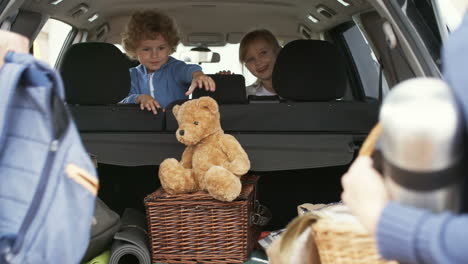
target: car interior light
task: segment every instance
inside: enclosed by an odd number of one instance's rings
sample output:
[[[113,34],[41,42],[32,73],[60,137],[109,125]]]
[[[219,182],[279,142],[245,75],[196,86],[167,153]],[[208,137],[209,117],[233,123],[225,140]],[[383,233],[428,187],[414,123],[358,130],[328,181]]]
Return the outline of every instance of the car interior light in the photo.
[[[52,5],[57,5],[61,3],[62,2],[64,1],[62,0],[53,0],[48,3]]]
[[[321,21],[319,19],[314,16],[309,14],[309,16],[307,18],[314,23],[318,23]]]
[[[89,11],[89,9],[88,5],[85,4],[81,4],[71,10],[70,12],[72,17],[74,17],[75,18],[80,16]]]
[[[323,16],[327,18],[330,18],[337,14],[336,13],[333,9],[332,9],[324,5],[319,5],[316,7],[317,12]]]
[[[106,34],[110,31],[110,27],[109,24],[106,23],[104,24],[97,29],[96,38],[99,39],[100,39]]]
[[[350,3],[346,0],[335,0],[344,6],[346,6],[346,7],[351,5],[351,3]]]
[[[94,14],[87,19],[89,20],[87,21],[92,22],[99,18],[99,15],[96,13]]]
[[[311,37],[311,32],[309,28],[304,25],[300,24],[298,30],[301,35],[305,39],[310,39]]]

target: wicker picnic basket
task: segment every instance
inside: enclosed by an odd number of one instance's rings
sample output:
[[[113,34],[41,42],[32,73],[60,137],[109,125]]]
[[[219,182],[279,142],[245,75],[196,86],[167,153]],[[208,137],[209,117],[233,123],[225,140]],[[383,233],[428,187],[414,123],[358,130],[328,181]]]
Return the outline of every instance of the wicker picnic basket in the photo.
[[[380,257],[376,245],[374,237],[370,235],[358,221],[350,221],[351,214],[347,221],[334,219],[329,217],[319,216],[317,221],[312,226],[315,241],[320,258],[321,264],[396,264],[399,262],[385,260]],[[371,131],[360,149],[359,156],[371,156],[374,150],[375,143],[382,132],[381,124],[377,124]]]
[[[321,264],[397,264],[397,261],[389,261],[382,259],[378,253],[374,239],[363,227],[356,223],[345,221],[338,221],[325,218],[322,218],[312,225],[315,241],[320,258]]]
[[[252,223],[252,219],[255,205],[255,186],[258,176],[247,175],[242,178],[243,185],[240,196],[232,202],[222,202],[214,199],[208,194],[204,192],[198,192],[189,194],[169,195],[161,188],[144,199],[147,215],[148,226],[152,263],[158,262],[165,263],[242,263],[247,261],[258,236],[258,228]]]

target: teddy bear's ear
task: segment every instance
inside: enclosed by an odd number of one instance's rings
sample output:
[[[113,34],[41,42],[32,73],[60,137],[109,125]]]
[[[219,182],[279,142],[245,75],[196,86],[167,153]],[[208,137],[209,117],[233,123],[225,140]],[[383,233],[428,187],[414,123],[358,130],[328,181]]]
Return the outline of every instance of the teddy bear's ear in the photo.
[[[199,107],[207,108],[210,112],[215,113],[219,111],[217,102],[212,98],[208,96],[203,96],[198,99],[198,103]]]
[[[173,114],[177,120],[177,116],[180,106],[181,105],[175,105],[172,109]]]

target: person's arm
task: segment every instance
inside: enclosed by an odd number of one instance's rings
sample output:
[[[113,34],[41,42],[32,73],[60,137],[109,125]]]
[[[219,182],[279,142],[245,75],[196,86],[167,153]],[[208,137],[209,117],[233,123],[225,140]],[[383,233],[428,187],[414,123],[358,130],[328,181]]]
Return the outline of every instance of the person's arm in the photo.
[[[130,90],[128,96],[121,100],[119,103],[128,104],[138,104],[137,99],[141,94],[139,91],[138,86],[138,82],[137,77],[138,79],[137,73],[135,68],[132,68],[129,70],[130,74],[131,85]]]
[[[216,87],[215,86],[214,80],[210,77],[206,75],[201,71],[196,71],[192,73],[192,82],[188,90],[185,94],[186,95],[190,95],[197,87],[201,89],[202,88],[204,87],[206,91],[215,91]]]
[[[162,108],[157,100],[151,96],[146,94],[140,94],[136,99],[136,103],[139,104],[140,104],[140,108],[141,110],[145,110],[152,111],[155,115],[158,113],[157,110]],[[163,108],[163,112],[165,111]]]
[[[233,75],[236,73],[229,71],[231,70],[223,70],[219,71],[215,74],[226,75]]]
[[[343,191],[341,197],[343,201],[371,234],[374,234],[377,222],[381,214],[383,209],[389,200],[389,198],[380,173],[373,168],[373,162],[371,158],[367,156],[363,156],[357,158],[350,167],[348,171],[344,174],[341,180],[342,181]]]
[[[144,94],[141,93],[141,89],[138,88],[138,74],[136,68],[130,69],[131,85],[130,91],[128,96],[120,101],[119,103],[128,104],[139,104],[141,110],[145,110],[151,111],[155,114],[157,114],[157,109],[161,107],[158,101],[150,95]]]
[[[456,215],[449,213],[434,214],[425,210],[404,206],[393,202],[389,202],[383,211],[377,224],[376,235],[380,254],[385,258],[390,259],[394,259],[403,263],[422,263],[426,264],[447,263],[468,263],[468,251],[466,246],[468,245],[468,215]]]
[[[146,94],[131,94],[125,98],[121,101],[118,103],[129,104],[140,104],[140,109],[143,110],[147,109],[145,110],[151,111],[155,114],[157,114],[157,109],[161,107],[158,101],[151,96]]]
[[[194,64],[187,64],[184,62],[180,61],[176,61],[175,69],[176,75],[177,75],[180,82],[187,84],[191,83],[193,78],[193,74],[196,72],[202,72],[202,70],[201,66]]]
[[[179,60],[175,66],[175,71],[179,79],[183,83],[190,83],[189,89],[185,93],[186,96],[190,95],[196,88],[204,88],[208,91],[215,91],[215,84],[212,78],[206,75],[202,72],[202,68],[198,65],[192,64],[187,64]]]
[[[139,94],[129,94],[126,98],[122,99],[119,103],[126,104],[137,104],[137,102],[136,98],[141,95]]]
[[[0,30],[0,68],[2,67],[4,63],[5,55],[10,51],[20,53],[28,53],[29,45],[29,40],[25,37],[16,33],[11,32],[4,30]]]
[[[405,263],[422,263],[426,264],[447,263],[468,263],[468,251],[465,247],[468,243],[468,215],[455,215],[446,213],[440,214],[434,214],[424,210],[405,206],[389,201],[381,175],[372,167],[372,160],[368,157],[358,157],[342,179],[343,190],[342,198],[345,203],[361,222],[377,239],[380,254],[387,259],[393,259]]]

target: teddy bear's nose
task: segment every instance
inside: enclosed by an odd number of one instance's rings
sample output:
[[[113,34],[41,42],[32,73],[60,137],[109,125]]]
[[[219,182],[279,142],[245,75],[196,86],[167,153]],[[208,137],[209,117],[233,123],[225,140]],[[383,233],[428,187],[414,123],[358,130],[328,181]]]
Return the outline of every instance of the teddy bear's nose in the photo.
[[[183,130],[179,130],[179,133],[182,137],[185,133],[185,131]]]

